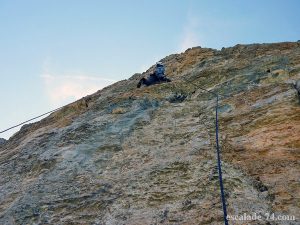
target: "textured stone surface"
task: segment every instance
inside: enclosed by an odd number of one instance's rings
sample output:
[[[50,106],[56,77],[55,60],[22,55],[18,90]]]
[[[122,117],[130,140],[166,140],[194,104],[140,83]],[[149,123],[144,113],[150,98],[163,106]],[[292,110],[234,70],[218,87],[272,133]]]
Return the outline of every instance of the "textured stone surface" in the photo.
[[[247,224],[299,224],[299,194],[300,108],[298,82],[300,78],[300,43],[237,45],[220,51],[199,47],[190,49],[181,54],[171,55],[161,60],[166,64],[166,72],[173,82],[136,90],[136,83],[144,74],[136,74],[129,79],[121,81],[69,105],[39,122],[25,126],[0,147],[0,224],[105,224],[109,225],[130,224],[223,224],[215,152],[214,95],[202,91],[201,87],[220,93],[220,142],[222,151],[224,183],[229,215],[237,215],[257,213],[263,217],[262,221],[247,221]],[[265,213],[295,216],[297,221],[267,221]],[[240,220],[230,224],[246,224]]]
[[[4,144],[6,141],[6,139],[2,138],[0,138],[0,145]]]

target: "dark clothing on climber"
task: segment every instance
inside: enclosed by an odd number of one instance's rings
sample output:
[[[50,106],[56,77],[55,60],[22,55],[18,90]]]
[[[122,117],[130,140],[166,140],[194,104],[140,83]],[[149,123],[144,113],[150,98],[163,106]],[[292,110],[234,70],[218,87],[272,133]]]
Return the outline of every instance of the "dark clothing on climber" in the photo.
[[[137,86],[139,88],[143,85],[148,86],[154,84],[165,82],[171,82],[171,80],[166,77],[165,74],[165,69],[163,64],[159,62],[156,65],[156,67],[154,73],[150,74],[148,78],[142,78],[139,82]]]

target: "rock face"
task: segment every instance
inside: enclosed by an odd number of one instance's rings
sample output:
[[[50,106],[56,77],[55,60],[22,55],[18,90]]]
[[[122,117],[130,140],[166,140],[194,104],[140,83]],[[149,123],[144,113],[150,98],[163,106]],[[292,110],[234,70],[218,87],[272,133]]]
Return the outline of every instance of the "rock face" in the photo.
[[[4,144],[6,141],[6,139],[2,138],[0,138],[0,145]]]
[[[260,215],[262,220],[228,221],[233,224],[300,224],[299,206],[300,190],[299,184],[300,120],[299,84],[300,76],[300,42],[292,43],[238,45],[220,50],[195,47],[181,54],[171,55],[161,60],[166,66],[166,72],[173,82],[136,89],[137,81],[146,74],[136,74],[128,80],[123,80],[67,106],[39,122],[25,126],[0,147],[0,224],[103,224],[108,225],[131,224],[223,224],[223,219],[216,163],[214,111],[215,107],[215,96],[200,89],[203,88],[220,93],[219,119],[224,185],[229,216]],[[278,220],[274,221],[270,216],[274,214]]]

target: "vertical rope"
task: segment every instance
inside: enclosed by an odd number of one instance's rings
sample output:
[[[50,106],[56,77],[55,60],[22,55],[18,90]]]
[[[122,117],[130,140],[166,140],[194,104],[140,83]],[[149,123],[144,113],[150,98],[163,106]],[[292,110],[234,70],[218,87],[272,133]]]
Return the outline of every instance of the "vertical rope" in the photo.
[[[215,119],[215,129],[216,143],[217,161],[219,180],[220,187],[222,206],[223,210],[224,222],[225,225],[228,225],[227,215],[226,202],[224,191],[223,181],[222,174],[221,159],[220,155],[219,138],[219,132],[218,113],[218,108],[219,96],[216,92],[202,88],[195,84],[192,84],[200,89],[213,94],[216,96],[216,100]],[[0,133],[3,133],[11,129],[19,126],[27,122],[31,121],[40,117],[56,111],[64,107],[61,107],[33,118],[14,126],[6,129],[2,131],[0,131]]]
[[[222,174],[221,159],[220,155],[219,140],[219,134],[218,115],[218,105],[219,97],[217,93],[216,95],[216,101],[215,118],[215,122],[216,142],[217,160],[218,169],[219,179],[220,188],[222,204],[224,220],[225,225],[228,225],[227,214],[226,201],[224,191],[223,181]]]
[[[222,172],[221,157],[219,143],[219,125],[218,116],[219,98],[219,94],[211,90],[208,90],[195,84],[191,82],[189,82],[189,83],[198,88],[206,92],[213,94],[216,98],[215,117],[215,131],[216,145],[217,161],[218,173],[220,189],[222,205],[224,222],[225,225],[228,225],[227,212],[226,204],[226,200],[224,192],[223,180],[222,176]],[[188,82],[187,80],[184,81]]]

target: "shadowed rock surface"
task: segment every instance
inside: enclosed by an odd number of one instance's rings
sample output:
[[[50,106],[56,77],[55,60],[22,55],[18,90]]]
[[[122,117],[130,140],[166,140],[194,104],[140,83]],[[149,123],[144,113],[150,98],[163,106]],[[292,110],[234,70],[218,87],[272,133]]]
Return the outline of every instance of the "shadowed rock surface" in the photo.
[[[0,138],[0,145],[4,144],[6,141],[6,139],[2,138]]]
[[[215,151],[214,96],[201,90],[197,86],[218,92],[220,96],[220,143],[222,152],[224,185],[229,215],[258,214],[262,216],[262,221],[246,221],[249,224],[299,224],[300,212],[299,162],[300,142],[300,102],[299,91],[300,69],[300,42],[290,43],[238,45],[220,50],[196,47],[181,54],[170,55],[161,60],[166,66],[166,72],[173,82],[136,89],[136,83],[154,67],[143,74],[135,74],[130,79],[121,81],[68,105],[39,122],[24,126],[20,131],[0,146],[0,224],[97,224],[101,225],[140,224],[223,224],[223,218],[219,190]],[[297,220],[267,220],[266,214],[294,216]],[[230,224],[245,224],[245,221],[231,221]]]

